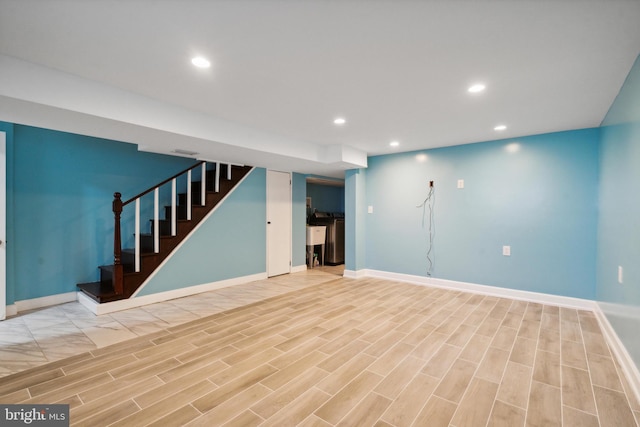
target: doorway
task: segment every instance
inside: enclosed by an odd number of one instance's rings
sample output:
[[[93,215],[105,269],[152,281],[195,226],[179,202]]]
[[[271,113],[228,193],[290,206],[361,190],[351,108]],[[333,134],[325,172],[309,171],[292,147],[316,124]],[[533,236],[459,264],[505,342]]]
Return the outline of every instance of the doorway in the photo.
[[[307,193],[307,224],[311,226],[326,226],[326,235],[323,258],[324,264],[323,271],[332,274],[342,275],[344,271],[345,247],[345,195],[344,180],[332,178],[314,177],[307,177],[306,183]]]
[[[292,221],[291,178],[289,173],[267,170],[267,271],[268,277],[289,273],[291,270],[291,243]]]

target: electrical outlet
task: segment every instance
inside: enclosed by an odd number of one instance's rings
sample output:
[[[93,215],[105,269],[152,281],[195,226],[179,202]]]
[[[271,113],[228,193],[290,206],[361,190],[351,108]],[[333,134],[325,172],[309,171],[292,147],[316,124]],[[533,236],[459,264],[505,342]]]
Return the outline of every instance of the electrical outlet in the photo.
[[[621,284],[623,283],[623,268],[622,266],[618,266],[618,283]]]
[[[502,252],[503,256],[509,256],[511,255],[511,251],[510,246],[503,246],[503,248]]]
[[[459,179],[457,182],[457,188],[459,189],[463,189],[464,187],[464,179]]]
[[[367,212],[370,214],[374,213],[373,212],[373,206],[368,206]]]

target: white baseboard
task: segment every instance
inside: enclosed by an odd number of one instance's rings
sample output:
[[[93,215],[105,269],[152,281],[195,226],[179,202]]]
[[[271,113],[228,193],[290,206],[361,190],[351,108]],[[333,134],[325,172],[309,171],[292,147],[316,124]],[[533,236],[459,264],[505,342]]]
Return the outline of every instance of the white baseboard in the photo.
[[[178,244],[168,255],[152,272],[135,291],[131,298],[136,297],[155,277],[155,276],[161,272],[163,268],[174,256],[178,254],[183,245],[184,245],[189,241],[191,237],[195,235],[200,227],[204,225],[211,216],[223,205],[227,198],[231,196],[239,187],[253,172],[256,168],[252,167],[250,171],[238,181],[238,182],[202,219]]]
[[[345,269],[343,273],[343,277],[347,278],[356,279],[367,277],[367,272],[370,270],[357,270],[357,271]]]
[[[403,282],[461,291],[506,298],[579,309],[594,311],[597,307],[597,303],[591,300],[527,291],[463,282],[412,275],[374,270],[360,270],[356,272],[357,277],[372,277],[381,278]]]
[[[291,273],[295,273],[302,272],[307,270],[307,266],[306,264],[302,264],[304,265],[295,266],[291,268]]]
[[[57,294],[48,296],[19,301],[17,301],[11,305],[7,306],[7,315],[9,316],[17,314],[24,311],[46,307],[75,301],[77,300],[76,292],[69,292],[67,293]]]
[[[218,289],[247,283],[259,280],[267,279],[267,272],[214,282],[163,292],[147,295],[106,303],[99,304],[81,292],[78,292],[78,301],[84,306],[96,315],[101,315],[169,300],[188,296]]]
[[[616,357],[623,372],[621,373],[629,380],[628,382],[637,400],[640,401],[640,372],[630,355],[603,311],[598,303],[597,307],[594,311],[603,332],[611,349]]]
[[[18,312],[16,304],[6,305],[6,315],[7,317],[11,316],[15,316]]]

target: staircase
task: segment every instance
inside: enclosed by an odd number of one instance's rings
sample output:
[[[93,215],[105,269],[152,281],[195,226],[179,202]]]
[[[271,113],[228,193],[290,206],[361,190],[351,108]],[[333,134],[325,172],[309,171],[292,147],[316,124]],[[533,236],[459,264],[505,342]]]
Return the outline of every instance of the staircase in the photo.
[[[199,163],[128,200],[123,203],[120,193],[114,193],[113,209],[115,222],[114,231],[114,264],[99,267],[99,282],[77,284],[80,291],[99,303],[105,303],[129,298],[205,217],[250,171],[252,167],[217,163],[199,162]],[[121,249],[121,226],[120,222],[123,210],[130,205],[135,205],[134,248]],[[140,205],[142,197],[150,194],[154,196],[154,217],[148,220],[148,232],[143,232],[140,220]],[[163,218],[160,217],[159,194],[162,187],[171,185],[171,204],[164,207]],[[182,191],[178,191],[179,182],[182,186]],[[200,175],[192,180],[192,175]]]

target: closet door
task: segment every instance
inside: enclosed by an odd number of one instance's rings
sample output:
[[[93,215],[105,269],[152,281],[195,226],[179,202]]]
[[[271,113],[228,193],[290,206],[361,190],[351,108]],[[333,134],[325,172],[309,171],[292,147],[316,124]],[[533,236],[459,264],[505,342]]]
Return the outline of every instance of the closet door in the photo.
[[[267,170],[267,272],[269,277],[289,273],[291,266],[291,241],[292,219],[291,178],[289,173]]]

